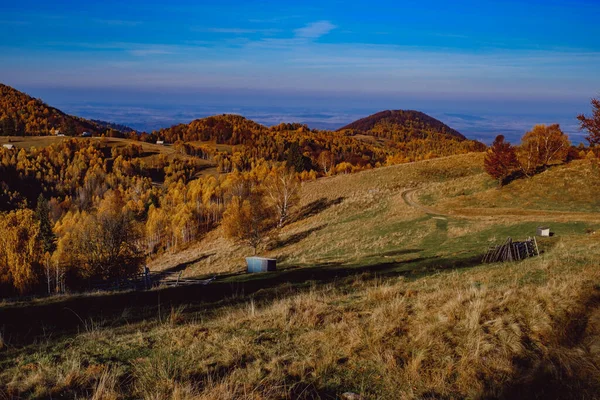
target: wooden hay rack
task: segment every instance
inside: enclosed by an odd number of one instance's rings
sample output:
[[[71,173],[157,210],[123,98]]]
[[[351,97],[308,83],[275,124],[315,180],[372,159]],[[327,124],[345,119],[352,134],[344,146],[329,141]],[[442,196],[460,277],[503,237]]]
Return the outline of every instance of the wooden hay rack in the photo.
[[[539,256],[539,250],[535,236],[534,238],[530,237],[524,241],[514,241],[509,236],[504,243],[505,244],[499,245],[491,246],[483,258],[482,263],[509,262],[519,261],[530,257]]]

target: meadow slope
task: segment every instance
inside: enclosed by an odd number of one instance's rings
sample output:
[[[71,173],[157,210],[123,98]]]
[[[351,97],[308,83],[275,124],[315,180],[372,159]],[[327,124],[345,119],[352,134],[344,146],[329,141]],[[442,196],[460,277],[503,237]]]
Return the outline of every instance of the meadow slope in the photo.
[[[177,399],[221,399],[338,398],[345,392],[355,392],[366,398],[594,398],[600,388],[599,245],[600,216],[595,205],[597,188],[587,182],[599,176],[589,159],[554,168],[526,181],[516,181],[499,191],[482,170],[482,154],[467,154],[321,179],[303,184],[301,202],[291,223],[279,232],[261,253],[278,258],[281,271],[250,276],[243,274],[243,260],[250,248],[222,239],[219,228],[181,253],[163,255],[152,262],[152,269],[181,268],[186,275],[219,275],[209,287],[155,290],[150,292],[75,296],[0,305],[0,397],[40,398],[61,397]],[[517,263],[480,265],[481,256],[488,246],[510,236],[516,239],[532,236],[539,224],[549,225],[555,236],[540,241],[541,256]],[[13,316],[31,319],[19,327]]]

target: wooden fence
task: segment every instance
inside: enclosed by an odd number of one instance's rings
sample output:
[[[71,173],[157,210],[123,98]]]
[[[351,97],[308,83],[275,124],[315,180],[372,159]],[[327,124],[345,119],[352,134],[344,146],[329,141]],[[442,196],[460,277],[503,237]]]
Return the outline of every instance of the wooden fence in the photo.
[[[148,290],[157,287],[173,287],[195,285],[206,285],[213,281],[216,277],[214,276],[208,279],[190,278],[182,278],[183,271],[153,271],[155,272],[141,273],[125,278],[117,279],[107,282],[106,281],[93,283],[91,285],[92,290],[105,290],[109,291],[118,290]]]

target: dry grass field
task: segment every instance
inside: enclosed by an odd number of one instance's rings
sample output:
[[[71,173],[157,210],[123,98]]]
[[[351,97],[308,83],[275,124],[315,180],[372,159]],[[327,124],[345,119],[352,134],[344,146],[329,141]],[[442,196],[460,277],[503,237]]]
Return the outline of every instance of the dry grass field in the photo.
[[[599,234],[600,220],[595,189],[589,182],[599,176],[589,159],[553,168],[529,180],[516,181],[499,190],[482,172],[482,154],[469,154],[331,177],[303,184],[301,202],[291,223],[269,242],[261,254],[278,258],[279,272],[251,275],[243,274],[243,259],[251,250],[223,239],[218,229],[183,252],[161,256],[151,264],[152,269],[183,268],[186,275],[219,275],[210,286],[156,290],[142,293],[96,294],[0,305],[0,398],[286,399],[309,398],[335,399],[350,391],[366,399],[537,398],[597,398],[600,388]],[[481,258],[488,246],[510,237],[522,239],[533,235],[540,224],[550,226],[554,236],[540,241],[541,256],[516,263],[480,265]],[[29,319],[20,326],[10,319]]]

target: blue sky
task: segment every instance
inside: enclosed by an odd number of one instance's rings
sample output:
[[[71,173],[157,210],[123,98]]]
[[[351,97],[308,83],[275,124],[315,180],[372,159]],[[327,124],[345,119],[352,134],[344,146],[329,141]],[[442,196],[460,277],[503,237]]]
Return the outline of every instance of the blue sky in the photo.
[[[366,99],[414,99],[416,103],[433,100],[477,105],[486,100],[491,108],[505,101],[536,101],[583,105],[600,92],[600,2],[596,0],[557,1],[553,0],[511,1],[322,1],[306,0],[301,2],[224,0],[218,2],[190,1],[163,2],[131,0],[126,2],[38,1],[4,2],[0,7],[0,81],[45,98],[57,92],[75,99],[87,93],[112,93],[124,98],[144,97],[143,93],[160,93],[160,100],[172,102],[198,94],[229,93],[231,99],[241,92],[248,103],[263,98],[278,102],[298,96],[310,102],[312,98],[330,98],[341,105]]]

